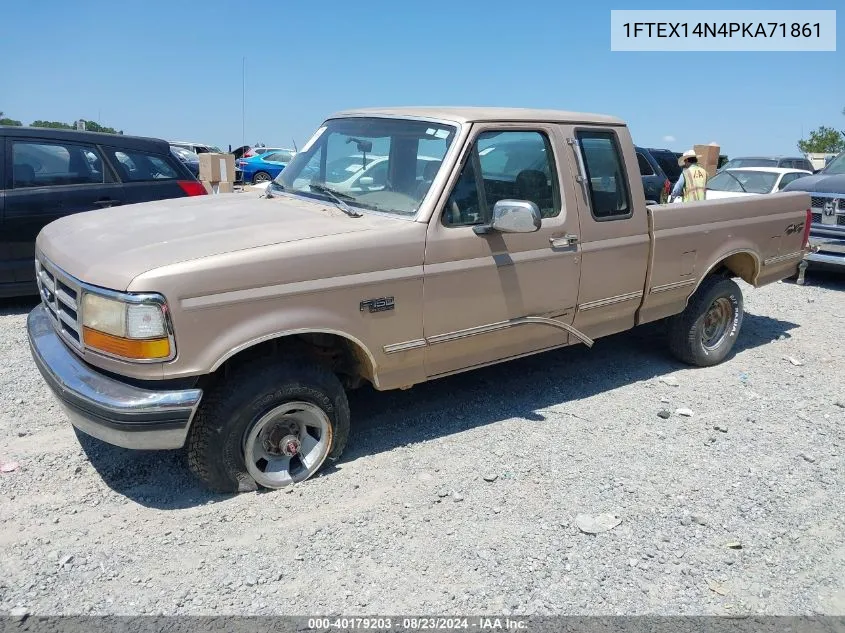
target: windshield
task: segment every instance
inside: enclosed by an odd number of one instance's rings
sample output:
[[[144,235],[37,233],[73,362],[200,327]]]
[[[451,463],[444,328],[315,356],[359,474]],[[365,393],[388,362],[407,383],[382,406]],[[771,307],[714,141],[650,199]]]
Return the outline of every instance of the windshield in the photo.
[[[706,188],[710,190],[731,192],[754,193],[762,194],[771,192],[778,178],[778,173],[737,169],[732,169],[728,171],[723,171],[717,174],[707,182]]]
[[[173,150],[182,160],[190,162],[195,162],[199,159],[196,154],[180,146],[172,147]]]
[[[845,151],[833,159],[828,164],[823,170],[824,175],[845,174]]]
[[[332,196],[318,188],[324,186],[341,195],[348,206],[411,216],[415,215],[457,133],[456,126],[424,121],[371,117],[351,117],[327,120],[323,125],[273,181],[273,188],[323,200],[331,200]]]

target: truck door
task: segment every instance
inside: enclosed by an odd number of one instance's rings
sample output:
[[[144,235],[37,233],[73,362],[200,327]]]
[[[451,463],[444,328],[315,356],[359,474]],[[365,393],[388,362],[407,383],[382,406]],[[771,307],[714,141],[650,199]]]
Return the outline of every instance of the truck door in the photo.
[[[627,128],[608,126],[561,126],[572,152],[573,166],[582,180],[575,193],[581,218],[581,282],[573,326],[593,338],[632,328],[635,324],[635,315],[642,299],[650,251],[650,241],[647,216],[636,154]]]
[[[473,129],[473,136],[447,188],[443,203],[435,211],[428,228],[424,280],[424,327],[427,375],[432,377],[568,343],[570,335],[551,320],[571,325],[578,293],[579,275],[579,248],[566,237],[578,235],[577,203],[569,181],[565,160],[560,156],[563,140],[552,124],[500,124],[484,124]],[[543,215],[540,230],[529,233],[476,233],[473,228],[489,222],[495,202],[502,199],[533,200]]]
[[[101,152],[93,145],[67,141],[26,137],[28,138],[8,138],[6,151],[7,165],[11,165],[11,186],[6,193],[4,227],[14,279],[19,283],[35,283],[34,262],[35,240],[41,229],[49,223],[63,216],[119,204],[122,195],[121,188],[104,164]]]

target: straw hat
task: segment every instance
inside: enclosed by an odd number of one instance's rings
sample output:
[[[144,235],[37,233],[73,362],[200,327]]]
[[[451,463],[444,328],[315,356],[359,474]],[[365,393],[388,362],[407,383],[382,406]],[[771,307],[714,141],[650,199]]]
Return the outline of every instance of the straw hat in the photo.
[[[689,158],[698,158],[698,157],[694,150],[688,150],[679,157],[678,162],[679,166],[683,167],[685,162]]]

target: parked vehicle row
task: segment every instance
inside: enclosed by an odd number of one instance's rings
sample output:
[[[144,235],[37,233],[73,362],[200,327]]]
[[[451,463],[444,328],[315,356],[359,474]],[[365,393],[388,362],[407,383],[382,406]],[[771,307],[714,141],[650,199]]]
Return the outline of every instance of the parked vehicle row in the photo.
[[[189,170],[195,177],[199,178],[199,159],[198,154],[180,146],[175,146],[171,145],[171,151]]]
[[[278,175],[290,161],[297,152],[285,148],[281,148],[253,154],[248,157],[235,159],[235,181],[254,184],[270,181]]]
[[[44,226],[60,218],[87,211],[168,198],[204,195],[206,190],[175,155],[166,141],[132,136],[56,129],[0,126],[0,297],[37,294],[34,264],[36,237]],[[85,228],[86,235],[95,235],[98,229],[95,225]],[[69,244],[77,237],[69,232],[62,239]]]
[[[724,168],[707,181],[705,199],[713,199],[775,193],[782,190],[792,182],[800,178],[812,175],[811,171],[777,167],[746,167],[742,168]]]
[[[726,162],[719,170],[752,167],[766,167],[790,169],[806,171],[812,174],[815,170],[811,162],[806,157],[798,156],[749,156],[734,158]]]

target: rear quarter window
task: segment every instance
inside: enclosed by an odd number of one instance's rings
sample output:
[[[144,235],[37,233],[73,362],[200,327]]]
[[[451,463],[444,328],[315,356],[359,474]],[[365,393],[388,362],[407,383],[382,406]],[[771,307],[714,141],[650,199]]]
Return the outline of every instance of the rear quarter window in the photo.
[[[656,174],[646,158],[642,153],[638,152],[636,154],[640,172],[642,176],[651,176]]]
[[[113,149],[108,149],[107,152],[114,166],[121,181],[126,182],[138,182],[168,180],[174,180],[180,178],[180,173],[172,163],[172,157],[145,152]]]

